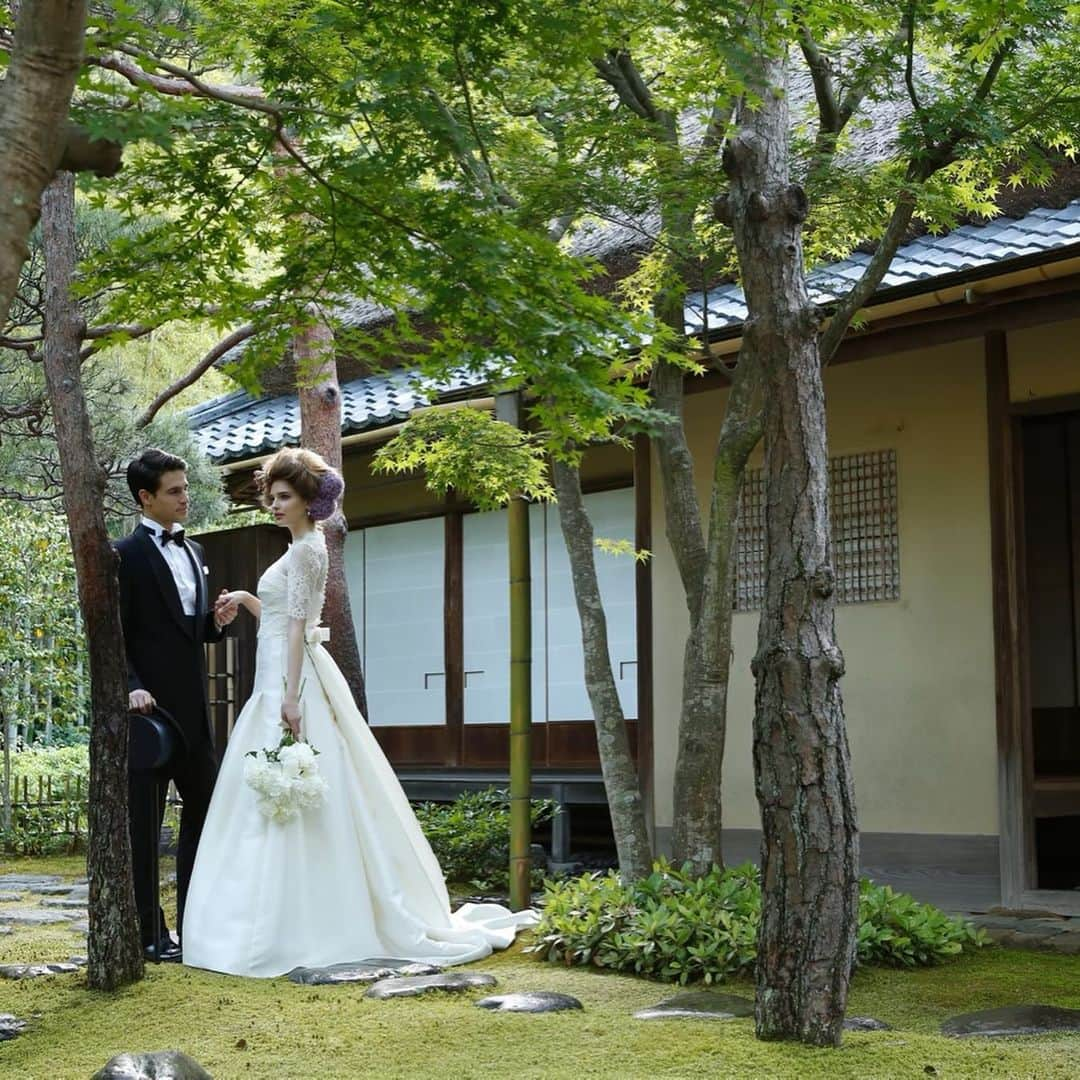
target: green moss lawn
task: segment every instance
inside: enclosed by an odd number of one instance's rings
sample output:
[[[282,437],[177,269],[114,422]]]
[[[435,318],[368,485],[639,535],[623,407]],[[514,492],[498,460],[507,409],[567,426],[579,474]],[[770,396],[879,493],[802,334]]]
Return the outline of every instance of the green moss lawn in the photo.
[[[24,1080],[85,1080],[115,1052],[179,1047],[200,1061],[217,1079],[248,1078],[370,1077],[450,1080],[520,1078],[782,1077],[786,1078],[985,1077],[1074,1078],[1080,1074],[1080,1036],[982,1041],[947,1040],[936,1033],[942,1020],[955,1013],[1021,1002],[1040,1002],[1080,1008],[1080,959],[993,949],[943,967],[912,972],[860,971],[852,988],[850,1015],[873,1015],[894,1025],[894,1031],[848,1035],[841,1049],[829,1052],[755,1041],[751,1021],[634,1021],[630,1014],[672,992],[667,987],[639,979],[550,966],[522,953],[520,946],[473,966],[500,979],[499,990],[552,989],[577,995],[586,1011],[537,1016],[493,1014],[473,1007],[474,995],[378,1002],[363,1000],[363,987],[303,988],[282,980],[245,980],[172,966],[150,967],[143,983],[111,996],[86,990],[82,974],[21,982],[0,981],[0,1009],[31,1021],[25,1035],[0,1046],[0,1077]],[[84,949],[82,938],[66,928],[20,928],[0,939],[0,955],[6,962],[59,960]],[[83,871],[77,859],[0,861],[0,872],[59,873],[74,877]],[[732,983],[726,988],[750,996],[750,984]]]

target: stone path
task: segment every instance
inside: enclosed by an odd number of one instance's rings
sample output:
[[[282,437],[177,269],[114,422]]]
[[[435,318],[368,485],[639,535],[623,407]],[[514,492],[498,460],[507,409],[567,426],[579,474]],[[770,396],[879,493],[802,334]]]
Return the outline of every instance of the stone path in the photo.
[[[972,923],[986,931],[987,935],[998,944],[1005,947],[1052,952],[1070,955],[1080,955],[1080,918],[1056,916],[1045,912],[1011,912],[998,908],[981,915],[970,916]]]
[[[88,931],[88,883],[84,880],[72,883],[51,875],[5,874],[0,876],[0,916],[0,935],[10,933],[13,928],[67,924],[73,932],[85,935]]]

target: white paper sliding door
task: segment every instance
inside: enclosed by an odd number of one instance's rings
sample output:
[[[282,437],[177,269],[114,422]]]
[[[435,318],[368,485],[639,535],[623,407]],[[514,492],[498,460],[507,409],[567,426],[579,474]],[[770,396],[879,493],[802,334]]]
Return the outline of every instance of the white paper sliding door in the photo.
[[[372,726],[444,725],[445,721],[444,626],[444,523],[441,517],[368,528],[350,532],[344,548],[353,614],[361,649]]]
[[[567,552],[563,540],[556,506],[549,507],[547,517],[546,605],[548,717],[549,721],[591,720],[592,712],[584,681],[584,661],[580,626]],[[616,685],[625,717],[635,718],[637,713],[636,617],[634,558],[630,555],[613,555],[596,548],[594,552],[600,591],[607,620],[609,648]],[[632,488],[585,495],[585,504],[598,540],[634,540],[634,502]]]
[[[467,514],[463,520],[463,654],[465,678],[464,723],[508,723],[509,693],[509,577],[507,527],[507,511]],[[530,534],[532,589],[532,646],[533,722],[542,722],[545,716],[544,685],[544,527],[542,506],[530,506]]]

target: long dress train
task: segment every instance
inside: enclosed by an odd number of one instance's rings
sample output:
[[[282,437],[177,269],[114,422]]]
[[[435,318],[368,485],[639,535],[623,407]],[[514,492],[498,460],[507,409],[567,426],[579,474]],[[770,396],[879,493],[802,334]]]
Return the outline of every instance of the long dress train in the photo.
[[[324,647],[325,633],[318,625],[325,593],[327,556],[323,534],[317,529],[292,545],[261,577],[257,590],[262,603],[254,689],[237,720],[224,757],[196,857],[183,922],[184,963],[192,966],[247,976],[274,977],[296,968],[388,956],[443,965],[469,962],[511,944],[518,929],[536,922],[534,911],[513,913],[497,904],[466,904],[452,914],[442,872],[392,769],[354,703],[344,677]],[[280,711],[286,672],[286,635],[290,616],[306,619],[301,698],[302,736],[319,751],[318,764],[329,788],[322,805],[282,824],[268,820],[257,807],[256,795],[243,778],[245,753],[277,745],[281,734]]]

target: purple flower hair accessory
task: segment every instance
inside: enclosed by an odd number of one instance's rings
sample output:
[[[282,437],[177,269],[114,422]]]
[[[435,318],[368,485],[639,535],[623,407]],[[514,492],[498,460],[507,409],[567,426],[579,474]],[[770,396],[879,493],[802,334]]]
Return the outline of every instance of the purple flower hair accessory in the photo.
[[[308,515],[314,521],[321,521],[329,518],[334,514],[338,501],[344,490],[344,483],[340,474],[333,469],[329,469],[321,476],[317,493],[308,506]]]

